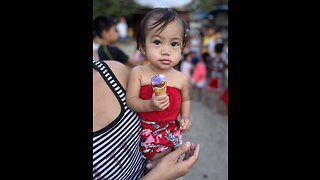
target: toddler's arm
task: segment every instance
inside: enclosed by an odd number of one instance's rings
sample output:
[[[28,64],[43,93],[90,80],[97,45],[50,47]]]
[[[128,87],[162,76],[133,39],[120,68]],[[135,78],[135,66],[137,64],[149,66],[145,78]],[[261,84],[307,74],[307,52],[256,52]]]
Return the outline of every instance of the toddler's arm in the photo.
[[[184,77],[183,80],[183,84],[181,92],[182,94],[182,101],[180,113],[181,113],[180,129],[184,132],[188,131],[191,129],[190,112],[190,99],[189,90],[189,86],[187,78]]]
[[[141,81],[142,73],[141,66],[136,66],[131,70],[128,83],[126,97],[126,101],[129,108],[137,112],[143,112],[160,111],[166,109],[169,105],[169,98],[166,94],[158,96],[155,96],[154,92],[150,100],[144,100],[139,97],[141,86]]]

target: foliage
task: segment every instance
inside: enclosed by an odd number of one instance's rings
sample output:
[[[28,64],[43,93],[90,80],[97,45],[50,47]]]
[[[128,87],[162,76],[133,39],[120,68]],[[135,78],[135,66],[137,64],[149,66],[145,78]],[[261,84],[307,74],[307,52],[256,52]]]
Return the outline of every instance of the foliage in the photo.
[[[194,11],[203,11],[208,12],[214,9],[215,7],[216,6],[222,4],[227,4],[228,2],[228,0],[193,0],[192,9]]]
[[[135,0],[93,0],[93,15],[94,17],[98,15],[106,15],[114,17],[114,18],[118,18],[122,16],[128,17],[135,13],[139,10],[140,7],[133,1]]]

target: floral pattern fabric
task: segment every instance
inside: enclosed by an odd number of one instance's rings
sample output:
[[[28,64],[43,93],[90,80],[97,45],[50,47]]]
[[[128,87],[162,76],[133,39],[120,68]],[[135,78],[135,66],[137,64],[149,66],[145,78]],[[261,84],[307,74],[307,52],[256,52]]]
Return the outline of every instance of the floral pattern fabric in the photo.
[[[175,149],[179,148],[182,143],[182,137],[181,132],[179,128],[179,124],[178,120],[167,121],[163,122],[159,122],[147,121],[141,120],[143,129],[141,133],[141,146],[140,146],[143,154],[146,158],[147,159],[151,159],[156,153],[160,153],[169,148],[171,148]]]

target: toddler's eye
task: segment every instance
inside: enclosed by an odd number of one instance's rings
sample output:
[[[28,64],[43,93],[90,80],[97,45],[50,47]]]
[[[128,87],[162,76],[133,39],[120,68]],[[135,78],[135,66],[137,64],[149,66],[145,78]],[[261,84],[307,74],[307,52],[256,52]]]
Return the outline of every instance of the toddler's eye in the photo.
[[[161,42],[158,40],[156,40],[152,42],[156,45],[160,45]]]
[[[179,46],[179,43],[177,42],[172,42],[171,45],[172,46],[174,47]]]

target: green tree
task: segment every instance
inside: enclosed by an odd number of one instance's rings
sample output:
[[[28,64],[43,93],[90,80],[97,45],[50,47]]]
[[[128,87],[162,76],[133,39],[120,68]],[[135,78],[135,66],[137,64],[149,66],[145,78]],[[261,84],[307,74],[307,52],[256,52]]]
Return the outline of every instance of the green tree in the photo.
[[[130,16],[138,11],[140,7],[132,0],[93,0],[93,15],[94,17],[98,15],[108,15],[113,17],[118,18],[122,16],[128,17]]]
[[[214,7],[220,4],[224,4],[223,3],[227,4],[228,2],[228,0],[193,0],[193,9],[197,11],[207,11],[207,12],[213,9],[214,9]]]

